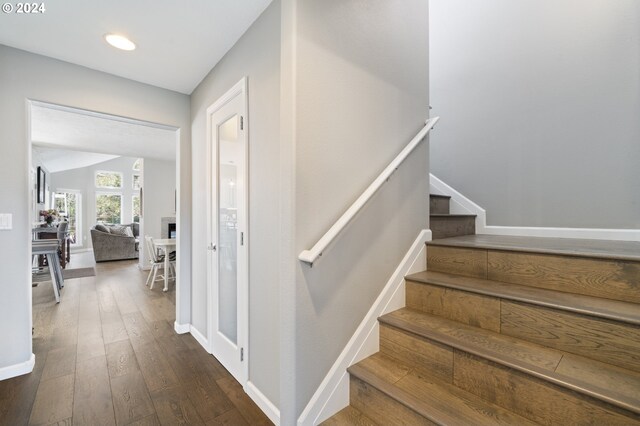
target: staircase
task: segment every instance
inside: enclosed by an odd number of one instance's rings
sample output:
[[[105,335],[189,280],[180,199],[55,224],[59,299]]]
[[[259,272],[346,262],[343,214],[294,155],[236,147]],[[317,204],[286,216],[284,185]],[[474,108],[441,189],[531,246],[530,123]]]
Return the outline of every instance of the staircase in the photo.
[[[640,425],[640,243],[607,241],[474,235],[473,216],[449,215],[449,197],[431,195],[431,230],[436,239],[427,244],[427,270],[406,277],[406,307],[380,317],[380,352],[350,367],[350,406],[326,421],[325,425],[530,425]]]

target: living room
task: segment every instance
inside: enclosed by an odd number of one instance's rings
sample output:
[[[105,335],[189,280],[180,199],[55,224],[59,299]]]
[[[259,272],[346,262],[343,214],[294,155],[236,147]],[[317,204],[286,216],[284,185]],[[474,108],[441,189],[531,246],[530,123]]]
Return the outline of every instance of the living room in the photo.
[[[33,236],[45,236],[60,223],[66,222],[60,253],[65,276],[93,276],[95,263],[128,260],[142,270],[155,272],[145,237],[160,239],[176,238],[176,205],[177,201],[175,149],[175,132],[85,114],[83,111],[75,111],[45,104],[32,106],[32,212],[34,227]],[[104,147],[109,147],[106,154]]]

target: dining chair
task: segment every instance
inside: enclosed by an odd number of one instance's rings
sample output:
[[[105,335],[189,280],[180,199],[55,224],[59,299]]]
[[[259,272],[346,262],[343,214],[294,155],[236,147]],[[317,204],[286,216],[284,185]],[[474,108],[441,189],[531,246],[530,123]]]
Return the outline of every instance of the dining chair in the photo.
[[[151,236],[145,235],[145,241],[149,257],[149,261],[151,265],[151,268],[145,285],[152,289],[155,282],[157,281],[164,280],[164,274],[168,274],[168,279],[172,279],[172,273],[175,277],[174,267],[175,263],[175,257],[169,257],[169,270],[165,272],[164,267],[165,254],[160,254],[158,249],[155,245]],[[158,274],[159,268],[163,268],[163,274]]]

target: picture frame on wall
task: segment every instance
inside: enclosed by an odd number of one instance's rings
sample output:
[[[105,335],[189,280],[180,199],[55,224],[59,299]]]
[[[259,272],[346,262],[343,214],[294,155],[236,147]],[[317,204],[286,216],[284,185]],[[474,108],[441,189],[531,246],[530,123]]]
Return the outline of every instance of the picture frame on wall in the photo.
[[[37,169],[37,203],[40,204],[45,203],[45,188],[46,174],[44,170],[40,165]]]

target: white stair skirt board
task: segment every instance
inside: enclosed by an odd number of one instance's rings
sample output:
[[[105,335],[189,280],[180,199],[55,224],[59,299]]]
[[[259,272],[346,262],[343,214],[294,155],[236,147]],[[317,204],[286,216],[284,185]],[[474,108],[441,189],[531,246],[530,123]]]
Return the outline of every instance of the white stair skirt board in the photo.
[[[412,245],[372,306],[308,403],[297,422],[298,426],[309,426],[316,425],[327,419],[342,409],[349,405],[349,375],[346,370],[350,366],[379,351],[379,332],[378,317],[398,309],[405,307],[405,276],[426,269],[426,242],[431,240],[431,230],[422,230]]]
[[[181,324],[176,321],[174,323],[174,329],[177,334],[185,334],[190,332],[190,324]]]
[[[274,424],[277,426],[280,424],[280,414],[279,410],[257,387],[250,381],[248,381],[245,387],[245,391],[247,394]]]
[[[35,355],[32,353],[28,361],[12,365],[6,367],[0,368],[0,381],[27,374],[32,372],[35,364]]]
[[[192,325],[191,324],[189,331],[190,333],[195,339],[207,352],[208,353],[210,353],[209,349],[210,347],[208,339]]]
[[[486,211],[469,199],[430,173],[430,189],[431,193],[451,196],[450,209],[452,214],[476,214],[476,234],[545,237],[587,239],[627,241],[640,241],[640,229],[618,229],[582,228],[536,227],[512,226],[486,226]]]

